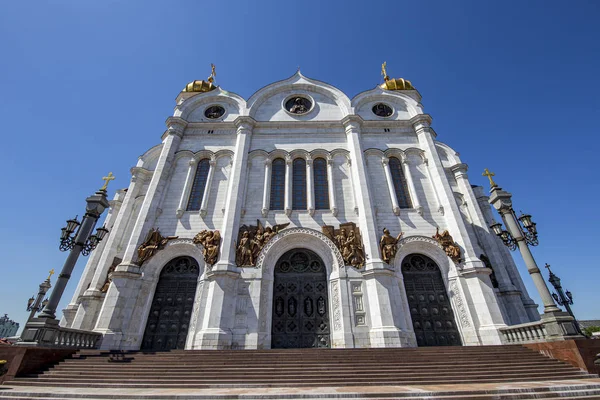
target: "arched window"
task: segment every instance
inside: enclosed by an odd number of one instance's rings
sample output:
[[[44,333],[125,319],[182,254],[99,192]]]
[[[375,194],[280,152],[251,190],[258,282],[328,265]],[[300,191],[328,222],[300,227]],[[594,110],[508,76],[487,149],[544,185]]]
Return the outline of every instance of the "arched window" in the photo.
[[[314,160],[313,165],[315,201],[315,209],[320,210],[329,209],[328,179],[327,172],[327,161],[322,158],[318,158]]]
[[[396,196],[398,204],[400,208],[412,208],[411,202],[409,194],[406,180],[404,174],[402,170],[402,165],[399,159],[395,157],[389,157],[389,165],[394,186]]]
[[[293,169],[292,192],[292,210],[307,210],[306,183],[306,161],[301,158],[296,158],[293,162]]]
[[[188,211],[196,211],[200,210],[201,204],[205,190],[206,182],[210,167],[209,159],[204,159],[199,161],[193,183],[191,190],[187,208]]]
[[[278,158],[272,161],[271,176],[271,180],[270,207],[271,210],[284,210],[285,188],[285,171],[286,167],[285,162],[282,158]]]

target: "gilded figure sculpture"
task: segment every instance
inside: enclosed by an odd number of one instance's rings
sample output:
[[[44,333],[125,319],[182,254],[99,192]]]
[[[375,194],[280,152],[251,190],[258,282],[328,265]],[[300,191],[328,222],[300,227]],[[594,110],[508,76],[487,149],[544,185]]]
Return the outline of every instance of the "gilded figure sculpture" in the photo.
[[[348,223],[340,224],[339,229],[335,229],[333,226],[325,225],[322,228],[322,232],[330,239],[331,239],[339,250],[346,265],[350,265],[359,269],[363,267],[366,259],[359,228],[352,222]]]
[[[461,262],[461,252],[460,248],[457,243],[455,243],[452,237],[449,233],[448,230],[444,230],[441,235],[439,232],[439,226],[436,230],[436,235],[432,236],[442,247],[449,258],[450,258],[457,264]]]
[[[396,254],[398,241],[402,238],[403,232],[401,232],[395,237],[391,236],[390,231],[386,228],[383,229],[383,234],[380,240],[380,248],[382,259],[385,263],[391,264]]]
[[[264,227],[261,222],[257,219],[257,225],[243,225],[240,229],[238,236],[238,241],[236,247],[236,264],[240,267],[254,267],[261,251],[265,244],[271,240],[281,229],[285,229],[290,223],[274,225],[273,227]]]
[[[138,257],[137,264],[141,266],[145,262],[158,252],[158,251],[162,250],[169,240],[177,239],[179,236],[173,236],[163,237],[160,233],[159,229],[152,228],[148,233],[144,242],[139,246],[137,251]]]
[[[219,249],[221,240],[221,236],[219,230],[211,231],[207,230],[203,230],[196,235],[193,239],[193,243],[197,244],[201,244],[203,248],[202,253],[203,251],[204,261],[209,265],[214,265],[218,260]]]

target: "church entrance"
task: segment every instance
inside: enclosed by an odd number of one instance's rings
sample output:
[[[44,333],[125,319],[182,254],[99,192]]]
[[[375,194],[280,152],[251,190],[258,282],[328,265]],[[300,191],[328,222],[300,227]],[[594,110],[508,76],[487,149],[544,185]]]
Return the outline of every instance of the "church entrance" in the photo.
[[[152,351],[164,351],[176,349],[184,349],[191,316],[199,273],[199,266],[195,259],[186,256],[176,258],[167,263],[161,273],[152,303],[142,343],[141,350]]]
[[[326,270],[323,261],[312,251],[305,249],[295,249],[287,252],[279,259],[275,267],[274,274],[272,334],[272,348],[330,348],[330,329],[328,303]]]
[[[440,270],[433,260],[421,254],[410,254],[402,261],[402,272],[412,320],[418,346],[438,346],[461,345],[460,335],[457,328],[454,316]]]

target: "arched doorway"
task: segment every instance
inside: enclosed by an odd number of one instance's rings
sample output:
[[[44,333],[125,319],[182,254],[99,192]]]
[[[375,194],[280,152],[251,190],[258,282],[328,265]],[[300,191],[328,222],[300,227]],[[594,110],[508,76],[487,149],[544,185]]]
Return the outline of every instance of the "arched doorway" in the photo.
[[[277,262],[274,270],[272,328],[272,348],[330,348],[330,327],[328,303],[326,267],[318,255],[307,249],[294,249],[285,253]]]
[[[402,272],[414,330],[418,346],[438,346],[461,345],[460,335],[458,331],[450,301],[439,269],[435,262],[428,257],[420,254],[410,254],[402,260]]]
[[[141,350],[161,351],[184,348],[188,331],[194,300],[199,273],[199,266],[196,260],[191,257],[184,256],[176,258],[167,263],[161,272],[152,303],[142,343]]]

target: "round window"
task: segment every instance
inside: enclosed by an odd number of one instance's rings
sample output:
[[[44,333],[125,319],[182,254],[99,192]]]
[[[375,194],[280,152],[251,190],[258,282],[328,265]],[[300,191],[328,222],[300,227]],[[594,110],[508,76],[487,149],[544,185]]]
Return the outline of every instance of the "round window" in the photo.
[[[307,98],[299,96],[291,96],[285,103],[285,108],[289,113],[294,114],[300,115],[305,114],[311,110],[312,106],[312,102]]]
[[[218,105],[214,105],[207,108],[204,113],[205,117],[211,119],[217,119],[223,116],[225,112],[225,110],[222,106]]]
[[[387,117],[391,116],[393,112],[392,108],[388,105],[383,103],[378,103],[373,106],[372,111],[374,114],[380,117]]]

